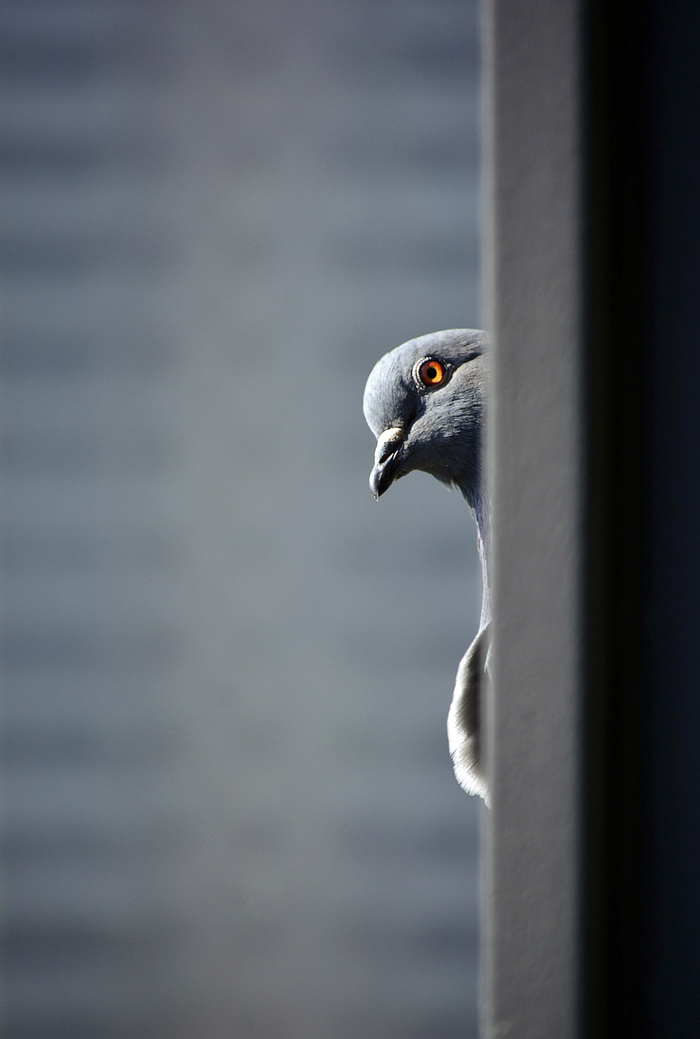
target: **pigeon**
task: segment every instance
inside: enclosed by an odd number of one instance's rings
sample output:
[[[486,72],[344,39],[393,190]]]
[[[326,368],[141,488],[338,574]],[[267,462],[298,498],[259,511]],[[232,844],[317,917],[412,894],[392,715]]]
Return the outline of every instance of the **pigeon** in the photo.
[[[459,664],[447,722],[448,743],[456,778],[465,791],[489,799],[483,750],[485,743],[483,724],[485,698],[489,677],[491,598],[489,570],[490,534],[490,504],[485,481],[482,450],[489,382],[489,359],[487,335],[483,331],[468,329],[448,329],[409,340],[383,356],[371,371],[364,392],[363,409],[366,420],[377,441],[369,483],[376,500],[396,481],[414,470],[430,473],[445,485],[459,488],[474,516],[482,568],[483,596],[479,630]]]

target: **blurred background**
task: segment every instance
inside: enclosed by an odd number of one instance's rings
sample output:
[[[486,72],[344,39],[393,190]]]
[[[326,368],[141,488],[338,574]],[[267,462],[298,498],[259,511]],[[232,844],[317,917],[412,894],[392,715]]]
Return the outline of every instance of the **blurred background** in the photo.
[[[445,721],[457,663],[477,627],[480,592],[473,523],[459,495],[416,473],[375,505],[367,485],[374,444],[360,411],[364,381],[376,358],[403,340],[438,328],[478,325],[478,26],[475,0],[4,0],[0,12],[0,151],[2,210],[2,630],[0,892],[0,1035],[5,1039],[464,1039],[476,1036],[477,824],[481,807],[457,787],[446,748]]]

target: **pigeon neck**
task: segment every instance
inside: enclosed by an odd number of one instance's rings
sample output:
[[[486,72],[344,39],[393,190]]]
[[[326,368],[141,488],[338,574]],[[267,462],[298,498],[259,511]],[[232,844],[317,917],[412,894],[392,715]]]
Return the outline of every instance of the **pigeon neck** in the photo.
[[[477,538],[482,570],[483,593],[480,626],[481,630],[489,623],[491,616],[490,550],[491,544],[490,504],[486,492],[480,488],[476,493],[471,488],[469,493],[463,490],[464,495],[475,517],[477,528]]]

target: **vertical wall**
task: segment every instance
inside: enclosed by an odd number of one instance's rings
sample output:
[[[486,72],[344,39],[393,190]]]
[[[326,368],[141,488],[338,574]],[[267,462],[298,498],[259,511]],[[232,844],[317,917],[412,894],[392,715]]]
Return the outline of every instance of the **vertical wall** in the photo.
[[[490,303],[496,355],[493,419],[495,592],[494,681],[491,734],[493,812],[488,829],[490,861],[486,1034],[534,1036],[692,1035],[699,1030],[697,979],[699,916],[697,631],[699,618],[698,475],[700,452],[697,271],[700,267],[698,9],[693,3],[596,4],[540,0],[524,9],[494,0],[487,5]]]
[[[494,695],[490,711],[489,742],[493,811],[488,823],[489,897],[486,922],[485,1035],[516,1035],[521,1039],[578,1035],[582,964],[580,942],[583,834],[582,811],[585,588],[586,428],[583,420],[585,231],[581,200],[584,154],[581,146],[584,105],[579,3],[542,0],[526,6],[491,0],[486,16],[488,213],[486,241],[490,325],[494,335],[494,396],[491,428],[494,528]]]

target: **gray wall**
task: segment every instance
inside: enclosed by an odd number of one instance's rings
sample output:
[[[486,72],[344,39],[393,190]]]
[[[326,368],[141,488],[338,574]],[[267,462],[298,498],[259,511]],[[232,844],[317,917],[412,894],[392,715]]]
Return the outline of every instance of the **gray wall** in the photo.
[[[7,1],[0,11],[3,331],[2,348],[2,827],[1,831],[2,1035],[12,1039],[194,1039],[464,1039],[475,1034],[477,804],[456,787],[446,749],[445,720],[456,664],[476,627],[480,594],[471,519],[461,500],[420,475],[400,483],[377,507],[366,487],[373,445],[360,413],[363,381],[377,356],[410,336],[443,327],[477,324],[477,33],[475,4],[447,0],[275,2]]]

